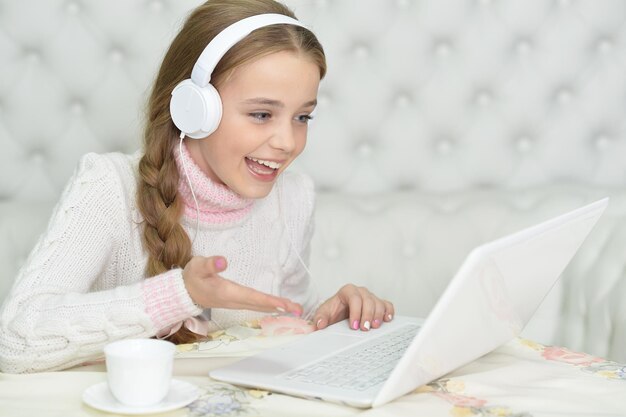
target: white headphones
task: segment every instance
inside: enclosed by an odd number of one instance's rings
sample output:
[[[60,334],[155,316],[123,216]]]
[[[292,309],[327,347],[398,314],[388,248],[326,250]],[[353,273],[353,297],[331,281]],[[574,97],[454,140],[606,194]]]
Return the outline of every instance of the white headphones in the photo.
[[[242,19],[232,24],[222,31],[207,45],[195,64],[192,71],[191,78],[184,80],[177,85],[171,93],[170,110],[171,118],[176,126],[185,136],[195,139],[201,139],[213,133],[219,125],[222,115],[222,104],[220,96],[214,86],[210,84],[211,74],[221,59],[228,51],[234,45],[253,31],[262,27],[278,24],[286,24],[305,27],[301,22],[288,16],[280,14],[261,14]]]

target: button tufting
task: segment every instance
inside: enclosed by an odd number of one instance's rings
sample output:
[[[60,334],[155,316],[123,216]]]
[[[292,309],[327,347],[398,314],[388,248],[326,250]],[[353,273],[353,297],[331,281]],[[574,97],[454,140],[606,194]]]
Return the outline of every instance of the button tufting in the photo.
[[[519,38],[515,44],[515,49],[518,54],[522,55],[527,54],[531,51],[532,47],[532,43],[529,39],[525,38]]]
[[[25,56],[28,61],[33,64],[36,64],[41,62],[41,58],[42,58],[41,52],[33,48],[29,48],[25,50]]]
[[[532,139],[529,136],[525,135],[521,135],[516,139],[515,143],[516,147],[519,152],[524,153],[528,152],[532,147],[533,143]]]
[[[394,100],[394,104],[398,107],[403,108],[407,107],[410,103],[412,101],[410,95],[406,93],[399,93],[395,98]]]
[[[79,116],[83,114],[84,114],[85,107],[84,103],[80,100],[78,99],[74,99],[70,104],[70,112],[75,115]]]
[[[374,148],[374,147],[370,142],[366,141],[361,141],[357,146],[357,154],[361,157],[366,158],[371,156],[373,152]]]
[[[76,1],[70,1],[66,4],[65,9],[66,11],[71,14],[77,14],[80,12],[81,8],[80,4]]]
[[[45,160],[45,154],[43,150],[41,149],[35,149],[30,152],[29,157],[31,161],[39,165],[41,165]]]
[[[164,5],[163,1],[159,0],[154,0],[149,3],[149,7],[152,12],[158,13],[164,10]]]
[[[335,192],[336,190],[336,188],[328,184],[321,183],[318,185],[316,185],[316,189],[319,190],[320,193],[328,193]]]
[[[609,146],[611,141],[609,136],[605,134],[601,133],[602,134],[596,134],[593,140],[594,143],[596,148],[597,149],[601,151],[606,150]]]
[[[444,57],[448,56],[451,52],[452,50],[452,46],[450,42],[446,40],[440,40],[435,43],[434,48],[435,54],[440,57]]]
[[[417,186],[418,185],[409,181],[402,181],[402,180],[398,182],[396,186],[396,190],[399,191],[407,192],[416,190]]]
[[[572,100],[573,95],[572,90],[566,87],[563,87],[556,91],[556,100],[561,104],[567,104],[571,102]]]
[[[441,155],[446,155],[450,154],[453,148],[453,142],[451,139],[447,138],[442,138],[438,140],[437,140],[435,144],[435,148],[437,152]]]
[[[113,47],[109,52],[109,57],[112,61],[117,63],[121,62],[124,58],[124,54],[122,50],[118,47]]]
[[[474,100],[475,104],[476,104],[480,106],[485,106],[489,105],[492,101],[493,100],[493,96],[489,91],[485,90],[481,90],[476,93]]]
[[[596,44],[596,50],[601,53],[606,53],[610,52],[613,48],[614,45],[612,40],[608,38],[604,37],[599,39]]]
[[[353,51],[355,56],[359,58],[366,58],[370,56],[370,50],[367,45],[363,44],[364,43],[360,43],[355,45]]]

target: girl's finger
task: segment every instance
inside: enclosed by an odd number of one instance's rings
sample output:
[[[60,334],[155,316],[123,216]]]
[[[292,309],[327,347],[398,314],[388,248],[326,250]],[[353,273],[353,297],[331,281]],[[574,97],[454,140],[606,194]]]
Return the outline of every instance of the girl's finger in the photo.
[[[371,295],[368,290],[363,290],[365,291],[360,291],[361,303],[362,303],[361,310],[360,330],[367,331],[371,329],[374,318],[376,307],[376,298]]]
[[[385,306],[385,310],[384,317],[383,316],[384,321],[388,322],[392,320],[395,314],[395,309],[392,303],[388,301],[383,301],[383,302]]]
[[[299,316],[302,312],[302,307],[298,304],[291,301],[285,298],[278,297],[258,291],[254,289],[238,284],[222,278],[215,277],[220,280],[215,296],[224,301],[221,307],[235,309],[244,309],[256,311],[271,312],[288,312]]]
[[[355,290],[348,295],[347,303],[349,312],[349,324],[350,328],[354,330],[358,330],[362,325],[361,321],[362,311],[362,296]]]

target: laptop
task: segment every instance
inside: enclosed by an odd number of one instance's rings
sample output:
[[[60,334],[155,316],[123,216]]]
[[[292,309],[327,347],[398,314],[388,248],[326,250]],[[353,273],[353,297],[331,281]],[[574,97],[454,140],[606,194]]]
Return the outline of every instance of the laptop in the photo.
[[[606,198],[521,231],[481,245],[471,251],[425,320],[400,315],[378,329],[365,332],[351,330],[345,320],[302,337],[291,343],[272,348],[253,356],[209,372],[210,377],[237,385],[257,388],[302,397],[334,402],[362,408],[374,407],[387,403],[488,353],[519,335],[599,219],[608,204]]]

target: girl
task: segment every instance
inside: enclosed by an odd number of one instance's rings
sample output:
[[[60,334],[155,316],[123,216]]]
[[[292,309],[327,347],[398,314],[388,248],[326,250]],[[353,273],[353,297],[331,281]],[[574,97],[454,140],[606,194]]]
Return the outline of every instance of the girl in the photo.
[[[367,331],[393,318],[393,306],[364,289],[348,284],[320,305],[309,281],[306,263],[312,232],[313,185],[305,175],[283,172],[305,147],[308,122],[316,104],[318,86],[326,71],[324,51],[313,33],[296,22],[290,9],[272,0],[210,0],[193,11],[169,48],[155,80],[147,108],[143,153],[127,154],[85,155],[60,199],[47,230],[39,240],[13,286],[0,315],[0,370],[13,373],[63,369],[100,356],[104,345],[122,338],[159,337],[182,343],[197,341],[210,331],[257,318],[272,311],[311,315],[318,330],[347,317],[352,328]],[[263,24],[229,46],[208,45],[216,36],[233,38],[226,28],[253,16],[277,13],[280,23]],[[195,114],[190,105],[214,86],[217,92],[206,116],[215,119],[214,127],[191,128]],[[205,47],[216,62],[206,71],[203,62]],[[212,84],[196,86],[198,72]]]

